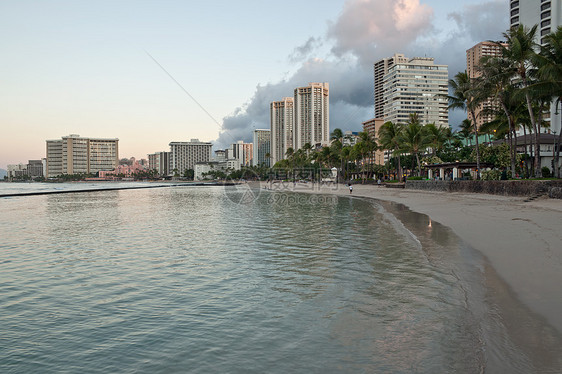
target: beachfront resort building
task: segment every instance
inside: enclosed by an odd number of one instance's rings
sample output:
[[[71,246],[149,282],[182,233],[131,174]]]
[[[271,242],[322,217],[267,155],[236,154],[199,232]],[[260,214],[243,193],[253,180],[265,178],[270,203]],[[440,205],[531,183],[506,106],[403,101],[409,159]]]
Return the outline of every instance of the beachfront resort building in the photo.
[[[329,136],[330,132],[329,121],[329,83],[309,83],[309,86],[295,88],[294,93],[294,118],[293,147],[295,151],[303,147],[307,143],[314,147],[329,145]]]
[[[423,57],[413,57],[406,62],[402,60],[388,68],[388,73],[383,76],[383,118],[385,122],[390,121],[396,123],[406,123],[409,119],[410,114],[417,113],[422,124],[434,123],[441,127],[448,126],[448,101],[445,97],[448,93],[448,65],[436,65],[433,58]]]
[[[266,167],[270,167],[270,151],[271,135],[271,131],[266,129],[257,129],[253,131],[253,156],[252,158],[254,166],[265,165]]]
[[[482,41],[466,51],[467,74],[469,78],[473,79],[482,75],[478,69],[478,67],[483,57],[497,57],[502,55],[502,48],[501,46],[506,44],[500,42]],[[496,100],[489,98],[477,106],[475,112],[477,128],[481,128],[482,124],[492,121],[494,119],[494,115],[489,110],[494,108],[498,108],[498,104]],[[471,116],[467,115],[467,118],[472,121]]]
[[[119,165],[118,148],[118,139],[90,138],[81,137],[75,134],[72,134],[61,139],[46,141],[46,177],[50,178],[65,174],[93,174],[103,170],[112,170]]]
[[[231,144],[231,146],[228,150],[228,154],[227,159],[230,160],[237,160],[240,167],[245,166],[252,166],[253,152],[253,143],[245,143],[241,140],[236,143]]]
[[[384,76],[386,75],[391,67],[398,63],[407,63],[408,59],[402,54],[394,54],[394,56],[388,58],[384,58],[378,61],[374,65],[374,114],[375,118],[384,118],[384,106],[383,83]]]
[[[294,113],[294,98],[286,97],[283,100],[270,103],[270,143],[271,165],[273,166],[277,162],[284,159],[288,148],[293,148]]]
[[[170,148],[170,173],[174,173],[184,174],[186,170],[194,170],[195,164],[199,162],[206,162],[210,161],[212,150],[212,143],[208,142],[202,142],[197,139],[191,139],[191,142],[172,142],[169,144]]]
[[[546,43],[546,36],[552,32],[555,32],[558,27],[562,25],[562,1],[558,0],[536,0],[532,1],[528,0],[511,0],[509,3],[510,27],[517,27],[523,25],[529,28],[538,25],[536,37],[536,42],[542,45]],[[550,110],[550,118],[546,119],[550,124],[550,130],[546,126],[542,127],[544,132],[551,131],[559,134],[562,130],[561,125],[562,107],[562,103],[558,104],[553,100]]]
[[[170,152],[161,151],[163,152],[156,152],[152,154],[148,154],[148,161],[150,170],[156,170],[159,176],[166,176],[170,175]]]

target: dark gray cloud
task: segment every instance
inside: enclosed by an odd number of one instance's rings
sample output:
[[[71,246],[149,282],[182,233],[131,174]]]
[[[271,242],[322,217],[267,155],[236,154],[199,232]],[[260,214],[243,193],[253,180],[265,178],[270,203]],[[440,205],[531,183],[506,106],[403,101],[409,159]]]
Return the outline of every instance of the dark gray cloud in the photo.
[[[311,82],[328,82],[330,86],[330,116],[331,128],[340,127],[348,130],[355,124],[354,130],[360,127],[361,122],[371,118],[373,114],[373,94],[372,71],[343,61],[327,61],[319,59],[309,59],[289,78],[280,82],[257,86],[253,96],[244,106],[238,108],[230,115],[223,119],[223,129],[216,142],[217,147],[225,147],[237,140],[251,141],[253,128],[270,128],[269,105],[272,101],[280,100],[284,97],[293,97],[295,88],[307,85]]]
[[[508,22],[508,7],[505,0],[493,0],[482,3],[466,5],[461,12],[455,12],[448,14],[449,18],[454,20],[458,28],[457,36],[466,36],[473,41],[498,40],[502,39],[502,34],[509,27]]]
[[[237,140],[251,141],[252,128],[269,128],[269,103],[292,95],[294,87],[306,86],[309,82],[330,82],[330,121],[331,129],[339,127],[345,130],[359,130],[362,122],[373,117],[373,62],[400,52],[409,57],[422,56],[434,57],[436,63],[449,65],[449,78],[466,69],[466,50],[483,40],[498,40],[508,27],[508,6],[505,0],[490,0],[477,4],[466,5],[456,12],[450,14],[448,18],[455,22],[455,27],[444,38],[433,24],[433,10],[418,0],[348,0],[337,20],[330,24],[326,36],[311,36],[304,44],[295,48],[288,58],[301,64],[300,68],[291,76],[281,81],[257,86],[254,94],[248,102],[223,119],[222,131],[216,141],[216,147],[224,147]],[[333,44],[330,57],[326,60],[310,58],[320,46],[328,43]],[[455,128],[466,116],[463,112],[450,112],[450,123]]]

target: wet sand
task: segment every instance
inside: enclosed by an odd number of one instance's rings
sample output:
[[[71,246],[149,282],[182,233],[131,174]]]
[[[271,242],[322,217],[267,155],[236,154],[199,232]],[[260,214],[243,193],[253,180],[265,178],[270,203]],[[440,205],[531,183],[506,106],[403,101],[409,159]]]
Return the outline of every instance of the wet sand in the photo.
[[[501,279],[506,282],[515,295],[524,305],[537,314],[562,333],[562,200],[543,198],[525,203],[525,198],[478,194],[435,192],[388,188],[369,185],[354,185],[352,196],[372,198],[402,204],[415,212],[426,214],[431,219],[448,227],[465,242],[485,256]],[[343,185],[327,186],[290,183],[273,187],[277,190],[350,196],[349,189]]]

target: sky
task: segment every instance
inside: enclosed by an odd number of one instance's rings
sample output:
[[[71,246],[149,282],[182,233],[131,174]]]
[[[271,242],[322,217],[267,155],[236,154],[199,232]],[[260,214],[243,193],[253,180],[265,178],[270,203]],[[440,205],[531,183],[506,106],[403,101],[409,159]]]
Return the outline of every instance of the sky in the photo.
[[[437,64],[449,64],[449,77],[466,68],[465,50],[484,40],[499,40],[508,27],[508,0],[286,0],[282,2],[266,0],[243,0],[235,2],[226,0],[99,0],[93,1],[71,0],[30,1],[26,0],[0,0],[0,167],[45,157],[45,141],[76,133],[85,137],[119,138],[119,157],[146,158],[148,153],[169,150],[169,142],[197,139],[213,142],[216,150],[238,140],[251,141],[252,129],[269,128],[269,102],[293,95],[293,89],[314,82],[330,82],[330,128],[359,131],[363,122],[373,117],[373,62],[401,52],[408,57],[423,56],[434,57]],[[452,112],[449,120],[454,129],[462,121],[464,114]]]

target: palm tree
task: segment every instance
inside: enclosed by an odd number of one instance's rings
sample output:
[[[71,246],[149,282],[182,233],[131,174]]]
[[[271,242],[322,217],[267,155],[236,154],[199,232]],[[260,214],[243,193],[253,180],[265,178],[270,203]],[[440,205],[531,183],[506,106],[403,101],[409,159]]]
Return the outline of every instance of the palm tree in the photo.
[[[398,161],[397,165],[397,169],[398,180],[401,181],[402,179],[402,175],[400,161],[400,141],[399,137],[403,127],[402,125],[398,124],[388,121],[383,124],[380,128],[378,132],[379,141],[382,148],[387,150],[397,155]]]
[[[562,27],[559,26],[556,31],[546,36],[546,44],[541,48],[541,52],[535,58],[535,63],[538,68],[538,75],[541,81],[535,84],[540,89],[556,99],[555,105],[562,104]],[[556,177],[560,179],[560,171],[558,167],[559,159],[559,152],[556,152],[557,148],[555,145],[554,164],[554,168],[556,173]],[[562,133],[562,126],[555,144],[560,144]]]
[[[312,145],[308,142],[304,144],[302,149],[306,152],[307,157],[309,156],[310,152],[312,149]]]
[[[341,156],[341,152],[343,148],[343,142],[344,136],[343,132],[340,128],[336,128],[330,135],[331,143],[331,147],[333,147],[333,155],[338,155],[340,159],[340,169],[343,174],[343,159]],[[339,172],[338,174],[338,182],[342,182],[339,179]]]
[[[482,91],[483,95],[495,100],[503,110],[504,118],[507,122],[507,134],[511,152],[510,153],[512,175],[515,175],[516,144],[513,144],[516,137],[516,125],[513,121],[513,115],[509,109],[513,100],[513,87],[511,83],[512,78],[515,74],[515,70],[514,66],[509,59],[502,57],[484,57],[481,61],[479,69],[481,76],[478,81],[480,90]]]
[[[435,156],[437,152],[441,150],[443,146],[448,139],[450,135],[450,129],[447,127],[439,127],[434,124],[435,123],[431,123],[424,126],[428,140],[429,145],[432,149],[433,156]]]
[[[417,113],[413,113],[408,117],[410,117],[408,122],[401,133],[399,137],[403,151],[414,155],[418,166],[418,176],[421,176],[421,166],[419,158],[419,152],[425,150],[429,144],[428,143],[428,137],[423,125],[420,122]]]
[[[473,127],[472,122],[468,119],[464,119],[459,126],[459,130],[457,133],[458,137],[462,139],[466,140],[467,144],[468,145],[472,146],[472,139]]]
[[[374,153],[378,148],[376,141],[370,136],[368,132],[359,132],[359,143],[360,147],[359,150],[363,152],[362,157],[363,161],[362,165],[363,183],[365,179],[365,167],[366,159],[365,155],[369,155],[369,159],[372,165],[374,158]]]
[[[519,27],[510,29],[503,34],[506,40],[507,47],[502,47],[502,55],[506,58],[514,65],[516,76],[520,81],[523,89],[535,138],[534,146],[535,150],[535,177],[541,177],[540,162],[540,146],[539,139],[540,133],[534,111],[532,100],[531,91],[527,88],[532,84],[531,79],[533,67],[532,63],[536,58],[536,51],[535,53],[536,44],[534,41],[537,29],[537,24],[530,29],[521,24]]]
[[[447,96],[449,103],[448,109],[461,109],[468,112],[472,120],[472,124],[476,124],[476,116],[475,112],[481,101],[483,101],[481,94],[475,87],[475,81],[469,77],[466,71],[457,73],[453,79],[449,79],[449,85],[452,90],[452,95]],[[478,133],[478,126],[474,125],[473,129],[475,136],[475,145],[477,169],[477,179],[480,179],[480,159]]]

